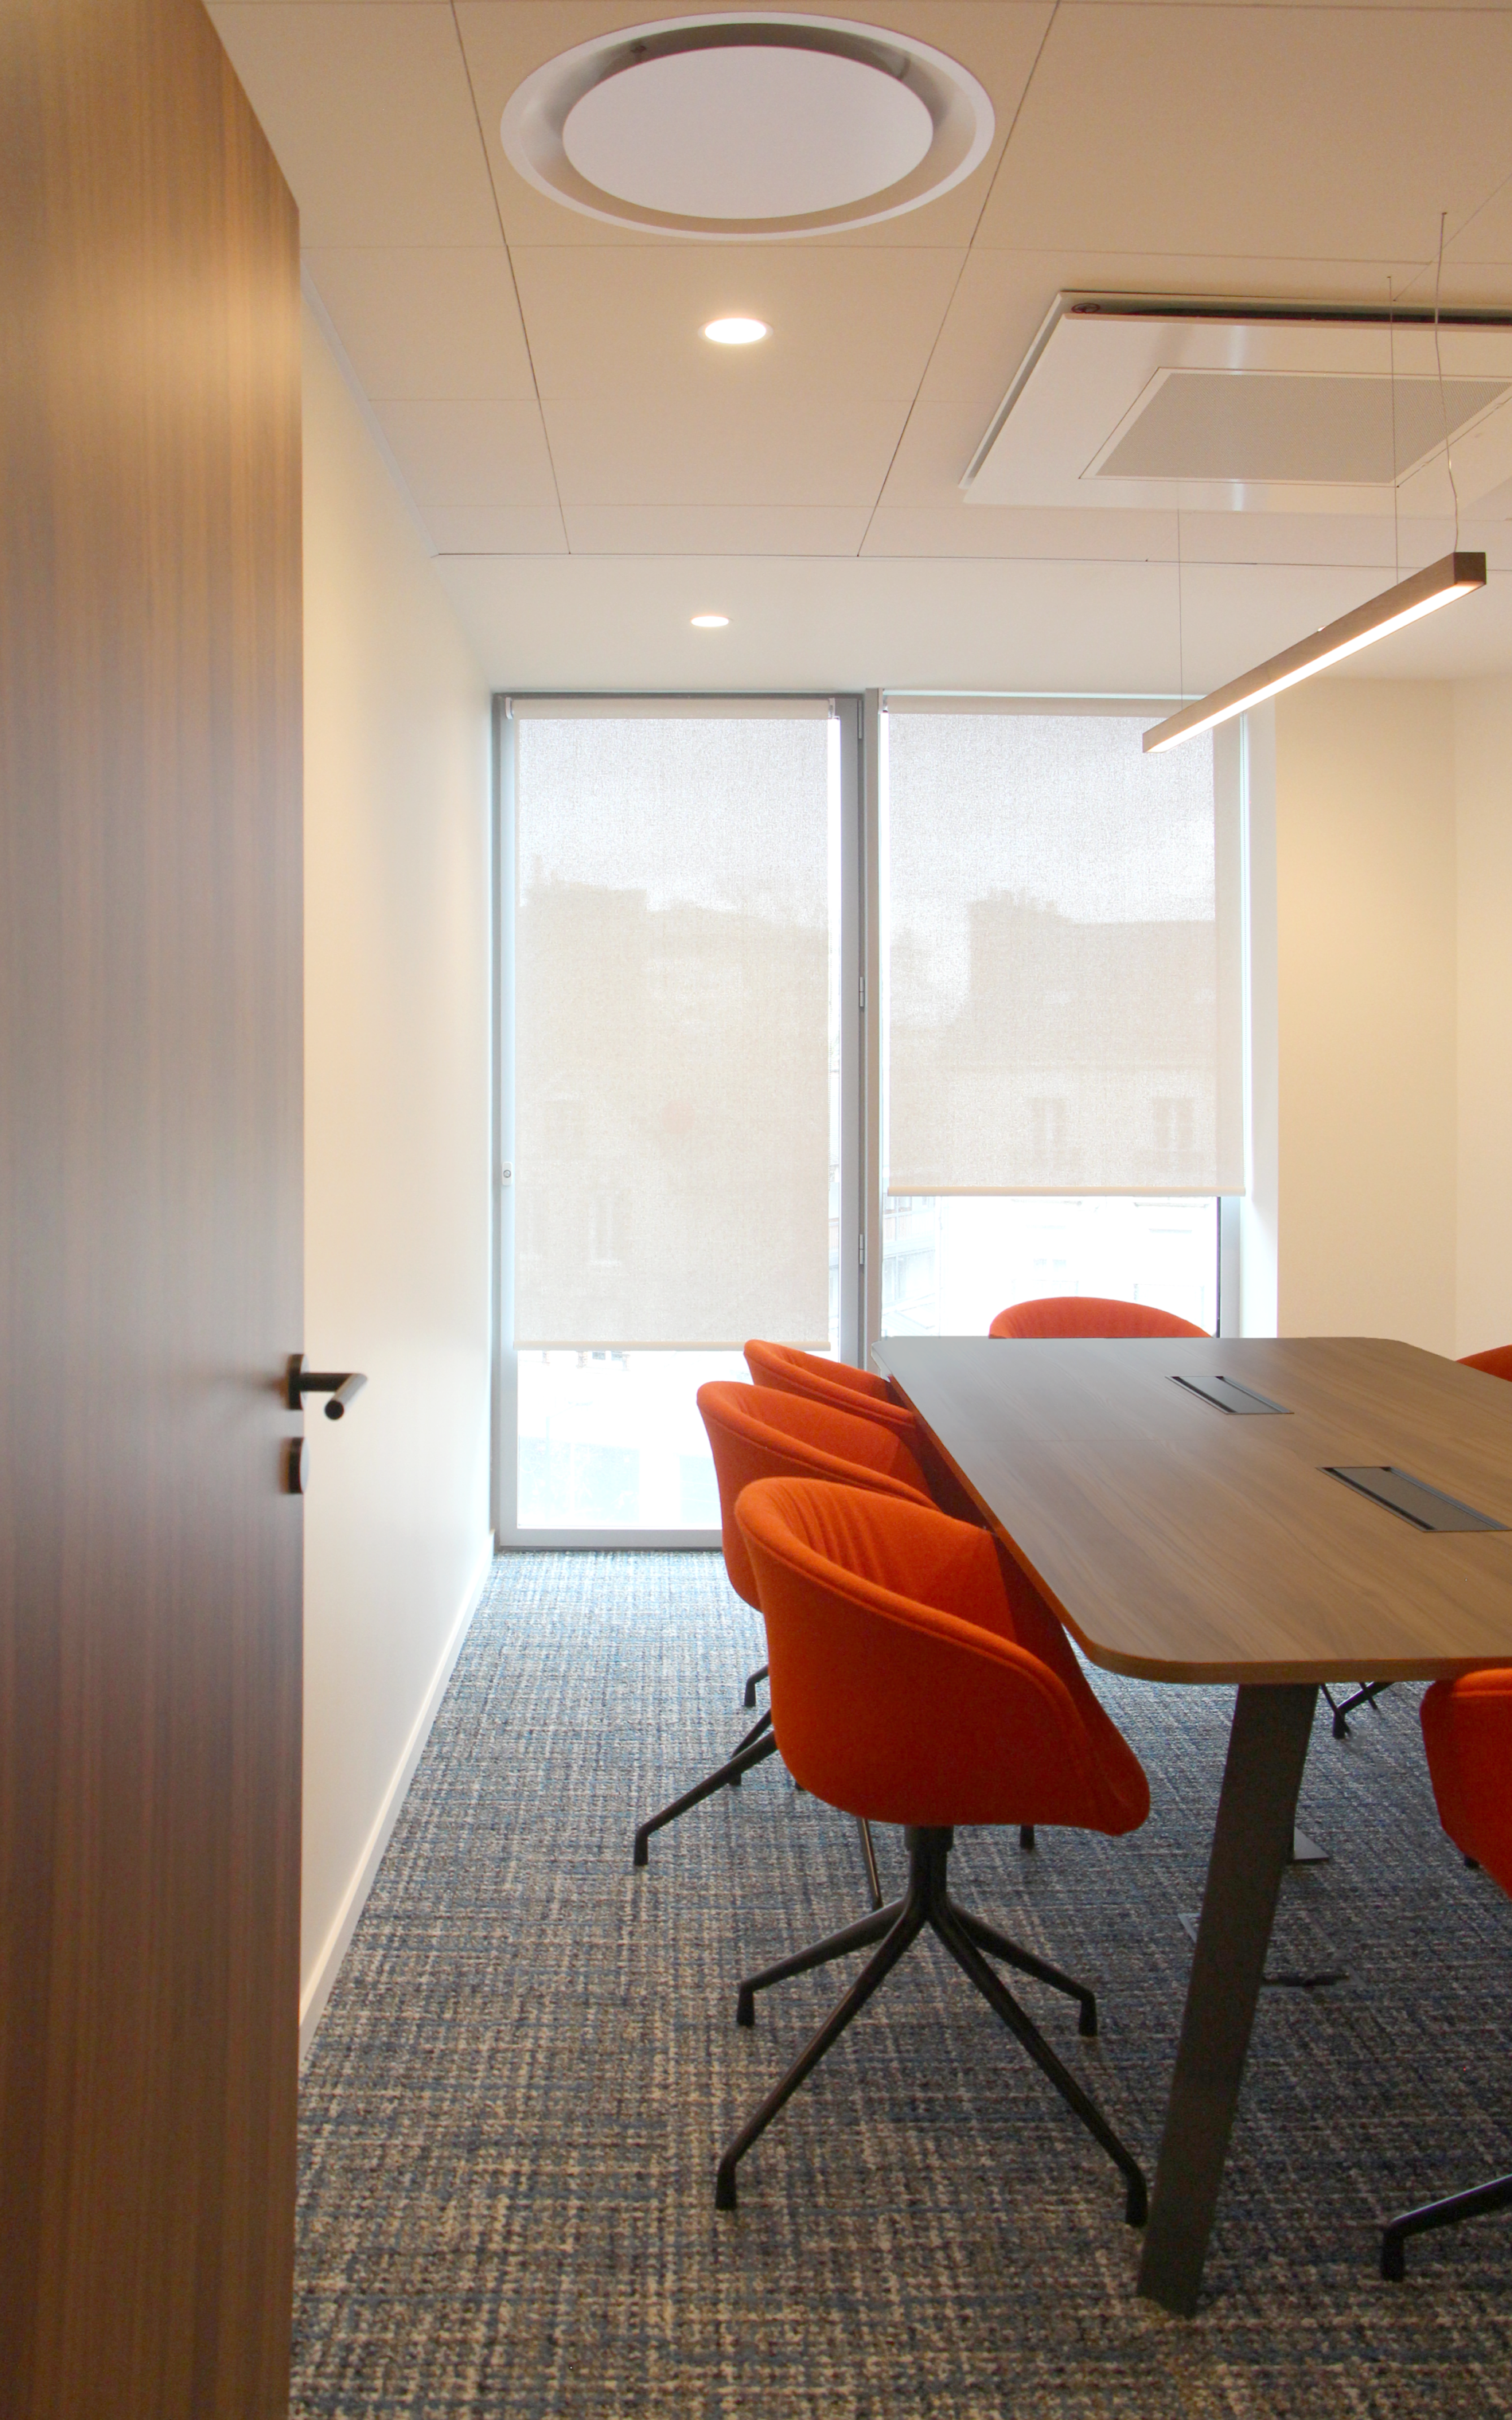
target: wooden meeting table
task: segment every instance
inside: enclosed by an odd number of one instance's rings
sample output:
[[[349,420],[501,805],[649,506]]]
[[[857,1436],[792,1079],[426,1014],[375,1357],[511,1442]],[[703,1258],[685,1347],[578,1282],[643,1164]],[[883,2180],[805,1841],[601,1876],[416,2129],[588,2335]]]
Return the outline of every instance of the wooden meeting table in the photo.
[[[1178,2315],[1194,2313],[1321,1682],[1430,1679],[1512,1661],[1512,1527],[1426,1528],[1419,1520],[1460,1517],[1410,1494],[1416,1519],[1358,1492],[1378,1469],[1405,1473],[1473,1514],[1512,1526],[1512,1386],[1401,1342],[1365,1339],[1063,1341],[887,1338],[872,1357],[913,1410],[995,1531],[1096,1665],[1163,1683],[1237,1683],[1231,1731],[1137,2289]],[[1219,1379],[1216,1402],[1193,1389]]]

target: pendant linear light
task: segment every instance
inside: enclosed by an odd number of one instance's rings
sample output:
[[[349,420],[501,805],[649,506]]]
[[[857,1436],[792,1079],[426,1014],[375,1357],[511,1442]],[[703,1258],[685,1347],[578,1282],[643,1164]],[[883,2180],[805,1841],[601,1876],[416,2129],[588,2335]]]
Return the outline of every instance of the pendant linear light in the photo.
[[[1143,737],[1144,752],[1161,752],[1239,714],[1465,595],[1486,586],[1487,562],[1484,552],[1455,551],[1245,674],[1148,730]]]

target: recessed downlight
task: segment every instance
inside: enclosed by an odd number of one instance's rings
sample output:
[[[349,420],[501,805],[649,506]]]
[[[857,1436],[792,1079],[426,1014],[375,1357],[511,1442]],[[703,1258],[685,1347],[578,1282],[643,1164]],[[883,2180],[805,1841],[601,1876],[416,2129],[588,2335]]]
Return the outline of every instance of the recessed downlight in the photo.
[[[730,617],[721,613],[708,613],[696,614],[690,618],[692,627],[702,629],[721,628],[728,627]]]
[[[755,318],[734,316],[713,319],[702,327],[702,334],[708,340],[717,345],[728,347],[743,347],[760,342],[772,333],[768,324]]]

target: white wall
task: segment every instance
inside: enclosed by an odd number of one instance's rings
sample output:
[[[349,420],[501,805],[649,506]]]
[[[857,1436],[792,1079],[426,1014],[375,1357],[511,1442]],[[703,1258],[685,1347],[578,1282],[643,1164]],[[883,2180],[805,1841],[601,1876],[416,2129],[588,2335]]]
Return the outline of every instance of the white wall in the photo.
[[[1446,1354],[1457,1349],[1457,937],[1455,702],[1449,684],[1323,678],[1304,685],[1275,701],[1275,747],[1278,1016],[1278,1325],[1281,1333],[1390,1334]]]
[[[305,1511],[304,1808],[301,2048],[314,2032],[484,1579],[488,1553],[489,695],[477,662],[315,321],[306,311],[304,380],[306,1046],[306,1353],[312,1367],[364,1370],[370,1385],[339,1425],[309,1409],[312,1477]]]
[[[1458,882],[1458,1282],[1456,1352],[1465,1353],[1512,1342],[1512,677],[1454,685]]]

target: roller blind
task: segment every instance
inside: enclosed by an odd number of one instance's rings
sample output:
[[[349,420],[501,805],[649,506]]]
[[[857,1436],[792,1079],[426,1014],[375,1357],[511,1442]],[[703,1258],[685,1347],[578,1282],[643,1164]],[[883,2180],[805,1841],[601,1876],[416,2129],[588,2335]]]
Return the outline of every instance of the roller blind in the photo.
[[[828,1330],[828,716],[826,705],[702,701],[626,707],[536,700],[515,709],[517,1221],[516,1341],[521,1347],[738,1347],[751,1334],[824,1345]]]
[[[1243,1186],[1238,797],[1218,796],[1211,735],[1159,756],[1142,753],[1144,720],[1115,712],[994,711],[969,706],[913,711],[901,702],[887,716],[887,1184],[892,1194],[974,1192],[1238,1192]]]

